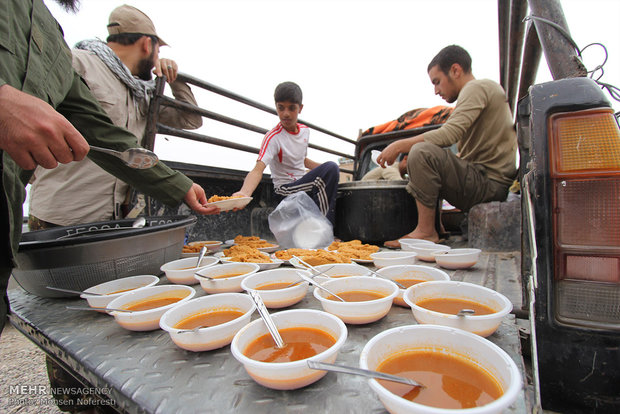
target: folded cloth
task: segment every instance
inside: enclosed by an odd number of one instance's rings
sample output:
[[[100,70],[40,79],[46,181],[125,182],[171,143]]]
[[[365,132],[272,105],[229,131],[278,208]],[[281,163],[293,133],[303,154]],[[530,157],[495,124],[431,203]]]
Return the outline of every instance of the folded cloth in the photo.
[[[379,134],[394,131],[404,130],[416,128],[423,126],[439,124],[445,123],[454,108],[445,106],[436,106],[431,108],[418,108],[407,112],[396,119],[383,124],[371,127],[363,132],[360,136]]]

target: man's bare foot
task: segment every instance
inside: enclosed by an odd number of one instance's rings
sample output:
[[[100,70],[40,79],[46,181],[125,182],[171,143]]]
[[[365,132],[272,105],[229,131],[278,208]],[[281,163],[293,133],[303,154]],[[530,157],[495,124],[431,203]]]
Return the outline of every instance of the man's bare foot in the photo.
[[[400,239],[422,239],[434,242],[435,243],[439,242],[439,236],[437,232],[429,234],[423,233],[416,229],[416,230],[395,240],[387,241],[384,244],[385,247],[392,248],[400,248],[401,246],[399,242]]]

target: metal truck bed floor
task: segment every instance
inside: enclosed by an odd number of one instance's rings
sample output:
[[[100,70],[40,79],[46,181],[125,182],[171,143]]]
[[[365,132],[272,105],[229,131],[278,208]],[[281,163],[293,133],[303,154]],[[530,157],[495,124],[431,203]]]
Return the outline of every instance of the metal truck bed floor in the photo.
[[[11,323],[50,355],[86,381],[88,386],[102,389],[121,411],[132,413],[181,413],[214,412],[267,413],[386,412],[364,378],[349,375],[329,373],[321,380],[301,390],[278,391],[265,388],[255,383],[231,354],[228,346],[219,350],[197,353],[182,350],[173,344],[166,332],[159,330],[148,332],[133,332],[125,330],[115,323],[112,317],[94,312],[65,310],[66,305],[84,305],[82,299],[44,299],[16,289],[9,292],[12,310]],[[453,280],[464,280],[494,288],[512,300],[517,309],[521,303],[521,292],[518,269],[519,253],[500,253],[496,254],[483,254],[475,268],[465,271],[449,271]],[[362,348],[371,337],[388,328],[416,323],[409,309],[394,306],[389,314],[380,321],[366,325],[348,325],[348,338],[337,359],[337,363],[357,366]],[[518,330],[513,315],[508,315],[499,328],[489,339],[507,352],[521,370],[525,382]],[[522,391],[509,413],[525,413],[530,411],[526,392]],[[291,308],[320,309],[320,305],[309,292],[303,301]],[[195,285],[199,297],[204,294],[200,286]]]

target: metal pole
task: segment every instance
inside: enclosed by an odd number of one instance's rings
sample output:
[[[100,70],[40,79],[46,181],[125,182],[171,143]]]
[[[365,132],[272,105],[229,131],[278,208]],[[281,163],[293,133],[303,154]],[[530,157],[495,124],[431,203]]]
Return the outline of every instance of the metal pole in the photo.
[[[587,75],[587,71],[577,54],[577,52],[572,39],[568,39],[562,32],[570,35],[560,2],[557,0],[529,0],[529,4],[536,29],[544,54],[552,76],[554,80],[575,77],[582,77]],[[552,22],[551,24],[540,19],[539,18]],[[558,24],[559,28],[553,26]]]
[[[539,39],[537,34],[535,25],[530,23],[527,30],[523,55],[523,64],[521,70],[521,74],[518,94],[517,99],[519,100],[527,94],[529,88],[535,81],[535,80],[542,54],[542,51]]]
[[[527,11],[527,4],[526,0],[512,0],[510,18],[510,43],[508,67],[508,88],[506,91],[508,102],[511,109],[514,113],[515,99],[517,92],[519,71],[521,64],[521,57],[525,32],[524,27],[523,19],[526,15]]]
[[[508,41],[510,26],[510,0],[498,0],[498,26],[499,40],[500,84],[504,89],[506,91],[508,87],[507,85],[508,71]]]

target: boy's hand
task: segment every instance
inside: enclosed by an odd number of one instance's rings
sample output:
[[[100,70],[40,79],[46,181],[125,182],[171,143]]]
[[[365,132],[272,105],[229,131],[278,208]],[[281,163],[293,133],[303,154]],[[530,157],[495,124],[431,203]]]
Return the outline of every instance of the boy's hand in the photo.
[[[219,214],[220,210],[217,206],[207,206],[207,199],[204,190],[199,184],[193,183],[186,195],[184,199],[185,203],[194,211],[200,214],[207,215]]]

